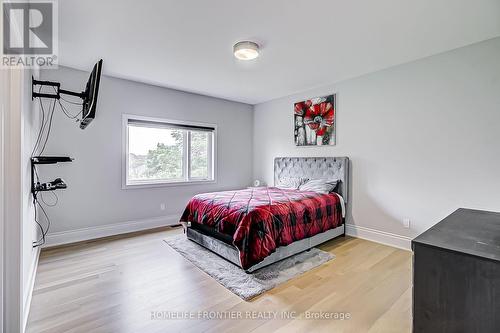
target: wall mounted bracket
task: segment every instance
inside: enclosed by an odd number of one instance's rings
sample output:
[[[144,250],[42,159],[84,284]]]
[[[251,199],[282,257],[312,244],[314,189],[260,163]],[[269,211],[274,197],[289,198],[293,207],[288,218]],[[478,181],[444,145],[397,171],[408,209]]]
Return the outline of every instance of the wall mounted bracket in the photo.
[[[48,98],[60,100],[60,95],[63,94],[69,95],[81,98],[81,99],[85,99],[87,96],[85,92],[75,92],[63,89],[60,88],[60,82],[47,81],[37,80],[32,77],[32,100],[35,98]],[[55,91],[54,93],[43,93],[35,91],[35,86],[44,86],[53,87]]]

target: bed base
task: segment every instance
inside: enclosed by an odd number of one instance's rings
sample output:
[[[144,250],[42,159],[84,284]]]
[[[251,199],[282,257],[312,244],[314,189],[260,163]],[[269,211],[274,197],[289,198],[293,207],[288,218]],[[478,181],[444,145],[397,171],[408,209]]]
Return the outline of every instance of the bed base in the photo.
[[[343,223],[341,226],[302,240],[296,241],[289,245],[280,247],[273,253],[267,257],[261,262],[253,266],[246,270],[247,274],[253,272],[261,268],[299,253],[307,250],[339,236],[345,235],[345,226]],[[236,265],[241,267],[239,256],[239,252],[237,248],[233,246],[212,237],[192,228],[188,227],[186,231],[187,238],[197,243]]]

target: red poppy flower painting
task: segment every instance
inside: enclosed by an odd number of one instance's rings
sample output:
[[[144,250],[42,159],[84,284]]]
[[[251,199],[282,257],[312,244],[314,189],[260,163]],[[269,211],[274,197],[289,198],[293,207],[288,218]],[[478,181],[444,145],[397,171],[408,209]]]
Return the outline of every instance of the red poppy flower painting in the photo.
[[[328,96],[315,98],[300,102],[294,103],[295,137],[295,142],[297,146],[335,145],[335,118],[336,112],[335,105],[336,99],[334,94]]]

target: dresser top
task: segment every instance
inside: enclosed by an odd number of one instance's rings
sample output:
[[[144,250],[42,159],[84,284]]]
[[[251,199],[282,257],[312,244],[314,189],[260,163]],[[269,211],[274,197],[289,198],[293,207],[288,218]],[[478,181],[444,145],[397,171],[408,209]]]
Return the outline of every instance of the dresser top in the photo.
[[[417,237],[412,242],[412,246],[416,244],[422,244],[441,248],[459,252],[494,260],[500,261],[500,213],[482,211],[460,208],[450,215]]]

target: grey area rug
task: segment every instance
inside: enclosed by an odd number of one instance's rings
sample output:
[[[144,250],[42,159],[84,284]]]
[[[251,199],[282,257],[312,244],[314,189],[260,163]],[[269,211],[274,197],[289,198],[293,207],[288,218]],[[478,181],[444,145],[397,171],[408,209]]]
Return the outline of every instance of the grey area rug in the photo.
[[[192,241],[188,239],[182,234],[164,240],[167,244],[203,271],[212,277],[223,286],[245,300],[249,300],[273,288],[278,285],[327,262],[333,259],[334,255],[316,248],[295,255],[260,269],[250,274],[245,273],[242,269]]]

